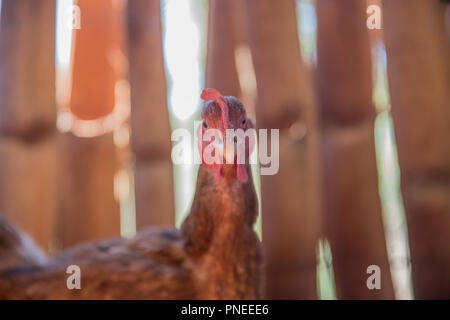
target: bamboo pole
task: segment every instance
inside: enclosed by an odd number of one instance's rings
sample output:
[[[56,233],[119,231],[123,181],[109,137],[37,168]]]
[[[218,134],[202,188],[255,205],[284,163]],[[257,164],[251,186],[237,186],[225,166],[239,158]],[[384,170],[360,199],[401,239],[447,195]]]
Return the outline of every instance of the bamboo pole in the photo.
[[[117,157],[112,134],[104,134],[100,136],[85,138],[77,137],[69,133],[62,138],[62,159],[64,179],[64,188],[60,226],[60,235],[63,248],[82,242],[97,240],[120,234],[120,217],[119,206],[114,197],[113,185],[115,172],[117,171]],[[115,102],[115,86],[118,79],[118,72],[114,65],[114,58],[120,50],[120,30],[123,26],[118,18],[117,9],[113,7],[113,0],[90,1],[86,0],[77,0],[81,15],[80,29],[74,29],[74,51],[70,108],[73,115],[78,119],[95,121],[109,114],[113,110]]]
[[[54,220],[56,211],[57,144],[55,133],[56,108],[55,103],[55,1],[51,0],[36,1],[30,0],[19,1],[11,0],[3,0],[2,5],[0,23],[0,212],[8,217],[33,236],[42,247],[48,250],[54,239]]]
[[[257,83],[257,100],[256,107],[257,127],[267,129],[280,129],[279,150],[279,172],[275,175],[261,175],[262,226],[267,268],[267,297],[271,299],[316,299],[316,247],[320,233],[318,159],[315,105],[310,74],[301,58],[297,28],[296,8],[294,1],[247,0],[246,4],[249,33],[249,40]]]
[[[243,31],[241,27],[243,22],[238,20],[241,16],[235,13],[240,9],[240,3],[236,0],[209,0],[208,30],[208,38],[206,68],[206,87],[215,88],[223,94],[237,97],[238,99],[242,99],[242,95],[235,58],[235,53],[239,43],[240,35]]]
[[[113,111],[115,102],[115,87],[117,79],[117,74],[114,68],[114,59],[120,47],[119,42],[120,34],[119,30],[122,26],[117,18],[112,0],[78,0],[74,2],[79,6],[81,17],[80,29],[75,29],[73,33],[73,42],[74,48],[73,53],[72,90],[70,98],[70,111],[78,118],[84,120],[94,120],[107,115]]]
[[[0,118],[0,132],[4,135],[11,135],[20,137],[24,139],[37,139],[38,134],[45,134],[49,131],[54,130],[56,114],[55,101],[55,60],[54,53],[55,43],[54,39],[55,25],[55,1],[47,0],[39,2],[28,0],[22,1],[4,0],[2,4],[1,27],[0,62],[2,77],[0,77],[0,97],[1,101]]]
[[[62,137],[62,144],[61,159],[64,170],[64,179],[61,183],[63,197],[60,218],[60,233],[59,237],[63,247],[69,247],[81,242],[100,240],[120,234],[120,218],[119,205],[114,196],[114,176],[117,169],[117,157],[112,133],[90,138],[78,138],[69,132]]]
[[[380,201],[378,191],[378,182],[374,141],[374,129],[375,111],[372,101],[372,71],[368,31],[366,27],[365,2],[358,0],[337,1],[319,0],[317,4],[318,30],[317,74],[318,92],[321,113],[320,118],[324,177],[323,181],[325,202],[326,233],[329,238],[332,251],[337,293],[338,298],[347,299],[393,299],[393,290],[384,234]],[[367,268],[371,265],[378,265],[381,271],[381,289],[369,290],[366,283],[368,277]]]
[[[167,92],[162,49],[162,38],[160,10],[160,2],[156,0],[134,0],[128,2],[128,51],[130,66],[132,147],[136,159],[135,174],[136,209],[136,223],[138,229],[149,225],[164,226],[174,226],[174,200],[172,164],[170,155],[171,151],[170,130],[166,96]]]
[[[407,3],[395,1],[384,1],[385,23],[385,33],[388,63],[388,74],[393,117],[401,172],[401,185],[408,225],[414,290],[416,299],[450,299],[450,119],[450,43],[444,22],[445,3],[433,0],[412,0]]]

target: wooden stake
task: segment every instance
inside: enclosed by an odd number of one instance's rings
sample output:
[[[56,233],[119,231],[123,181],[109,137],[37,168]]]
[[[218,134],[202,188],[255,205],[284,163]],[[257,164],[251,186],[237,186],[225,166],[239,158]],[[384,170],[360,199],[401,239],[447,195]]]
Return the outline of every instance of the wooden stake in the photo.
[[[343,1],[317,0],[318,31],[317,78],[320,105],[323,166],[323,186],[325,201],[326,233],[331,245],[337,293],[339,299],[393,299],[393,291],[383,226],[381,206],[378,188],[378,179],[374,141],[374,131],[375,109],[372,102],[372,70],[368,31],[366,24],[366,10],[365,1],[353,0]],[[380,266],[381,289],[368,290],[367,280],[371,274],[366,273],[370,265]]]
[[[407,217],[415,298],[422,299],[450,299],[450,122],[450,41],[444,22],[445,3],[435,0],[411,0],[406,3],[395,1],[384,1],[386,47],[388,62],[388,74],[394,126],[401,172],[401,186]]]
[[[134,0],[128,2],[128,43],[130,67],[131,105],[132,146],[136,159],[135,183],[136,193],[136,223],[138,229],[149,225],[174,226],[174,211],[173,178],[171,159],[171,148],[169,119],[168,115],[166,82],[162,49],[162,42],[160,8],[160,0]]]
[[[318,159],[315,105],[311,80],[309,72],[301,58],[297,28],[297,22],[295,2],[290,0],[277,2],[269,0],[247,0],[246,4],[250,43],[257,83],[257,98],[256,109],[257,127],[267,129],[280,129],[279,172],[275,175],[261,175],[261,190],[263,241],[267,263],[267,298],[272,299],[313,299],[317,298],[316,287],[316,247],[320,233]]]

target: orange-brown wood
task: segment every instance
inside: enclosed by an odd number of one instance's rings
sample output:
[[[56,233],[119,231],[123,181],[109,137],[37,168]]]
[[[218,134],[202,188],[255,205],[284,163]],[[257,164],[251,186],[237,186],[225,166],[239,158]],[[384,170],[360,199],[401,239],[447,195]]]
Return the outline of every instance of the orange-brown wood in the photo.
[[[91,138],[80,138],[69,133],[62,136],[61,149],[61,165],[62,169],[61,194],[61,211],[59,217],[59,236],[62,247],[66,248],[81,242],[99,240],[109,237],[120,235],[120,216],[119,205],[114,196],[114,176],[117,170],[116,150],[111,133]]]
[[[385,241],[380,200],[378,190],[378,179],[374,141],[374,131],[375,109],[372,102],[372,70],[368,31],[366,24],[366,1],[354,0],[340,1],[322,0],[317,2],[318,31],[317,42],[317,78],[320,107],[320,120],[323,169],[324,211],[326,226],[326,234],[330,241],[336,282],[337,297],[344,299],[393,299],[393,289]],[[371,265],[378,265],[381,270],[381,290],[369,290],[366,283],[368,277],[367,268]]]
[[[216,89],[224,95],[229,96],[234,96],[241,99],[242,95],[235,58],[235,53],[240,43],[243,31],[243,27],[242,15],[238,14],[238,10],[242,10],[242,2],[238,0],[209,0],[208,30],[208,39],[206,69],[206,87]]]
[[[450,122],[450,39],[444,23],[445,4],[441,1],[433,0],[411,0],[406,3],[395,1],[384,1],[386,46],[388,62],[388,74],[394,124],[401,174],[401,185],[408,225],[414,292],[417,299],[450,299]]]
[[[159,0],[134,0],[128,2],[127,16],[128,22],[128,52],[130,65],[132,149],[136,158],[135,173],[136,213],[136,224],[138,229],[149,225],[166,226],[174,226],[174,207],[173,175],[172,171],[170,129],[167,102],[167,94],[162,47],[161,13]]]
[[[257,98],[256,109],[257,127],[267,129],[280,129],[279,172],[275,175],[261,175],[262,235],[267,267],[267,297],[273,299],[313,299],[317,298],[316,283],[316,247],[320,233],[320,222],[318,160],[316,120],[312,84],[309,71],[301,58],[297,27],[296,7],[295,1],[247,0],[246,5],[249,33],[249,40],[257,82]]]
[[[121,45],[120,31],[123,27],[120,13],[113,4],[114,0],[78,0],[74,3],[80,7],[80,29],[74,29],[73,36],[73,53],[72,88],[70,102],[70,109],[75,116],[83,120],[94,120],[107,115],[113,111],[115,102],[115,87],[118,76],[115,64],[120,53]]]
[[[28,233],[47,251],[52,245],[55,238],[55,218],[58,197],[57,193],[58,143],[55,133],[56,110],[55,101],[55,0],[36,1],[30,0],[19,1],[11,0],[3,0],[2,5],[0,23],[0,213],[8,217]]]
[[[55,42],[54,38],[55,30],[55,0],[36,1],[30,0],[18,1],[6,0],[2,2],[0,26],[0,134],[11,135],[27,139],[36,139],[41,135],[54,130],[56,117],[55,98]]]
[[[50,136],[33,144],[28,144],[18,139],[0,138],[0,214],[6,216],[23,230],[30,234],[35,241],[46,251],[53,249],[56,243],[56,215],[60,198],[58,173],[59,165],[59,139],[54,136]]]

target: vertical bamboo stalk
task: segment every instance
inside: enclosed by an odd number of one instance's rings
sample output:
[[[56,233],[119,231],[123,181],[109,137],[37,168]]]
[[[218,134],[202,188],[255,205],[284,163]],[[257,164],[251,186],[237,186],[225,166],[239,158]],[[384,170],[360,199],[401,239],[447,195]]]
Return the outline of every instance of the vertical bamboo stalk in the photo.
[[[56,200],[57,140],[55,136],[55,120],[56,116],[55,97],[55,0],[38,1],[28,0],[21,1],[5,0],[2,3],[0,23],[0,211],[32,235],[41,246],[48,249],[54,237],[54,219],[56,211]]]
[[[64,167],[64,188],[61,230],[62,245],[66,247],[81,242],[97,240],[120,234],[120,217],[119,206],[114,197],[113,183],[115,173],[117,169],[117,158],[112,133],[90,138],[81,138],[67,133],[62,139],[63,146],[62,159]],[[74,54],[72,87],[70,105],[70,110],[76,118],[84,120],[96,120],[109,114],[113,110],[115,102],[115,86],[118,79],[118,74],[114,64],[114,58],[120,50],[120,30],[123,26],[117,16],[117,12],[112,0],[91,1],[87,0],[78,0],[74,2],[80,7],[81,19],[81,29],[74,29]]]
[[[119,235],[120,229],[120,217],[119,206],[114,197],[114,175],[117,170],[116,150],[111,133],[91,138],[80,138],[69,133],[63,136],[62,151],[62,163],[64,170],[63,194],[62,209],[61,239],[63,247],[68,247],[78,243],[97,240]]]
[[[53,130],[56,116],[55,99],[55,59],[54,55],[55,9],[55,1],[49,0],[38,2],[30,0],[21,1],[5,0],[2,4],[1,25],[0,34],[1,38],[0,51],[0,71],[2,75],[0,79],[0,97],[1,101],[0,118],[0,132],[4,135],[19,136],[23,138],[35,138],[37,133]]]
[[[316,299],[316,247],[320,233],[318,159],[315,107],[311,80],[308,69],[301,58],[297,27],[296,9],[294,1],[248,0],[246,4],[249,30],[249,40],[257,82],[257,101],[256,105],[257,127],[267,129],[280,129],[279,152],[279,172],[275,175],[261,175],[261,189],[263,241],[267,263],[267,297],[272,299]]]
[[[80,7],[81,23],[79,30],[75,29],[73,33],[74,43],[72,82],[72,88],[70,106],[71,112],[80,119],[85,120],[94,120],[107,115],[113,111],[115,102],[115,87],[117,78],[113,63],[115,56],[119,50],[118,41],[120,34],[118,28],[122,27],[115,14],[113,6],[112,0],[77,0],[75,3]]]
[[[170,155],[171,151],[170,128],[168,115],[166,82],[162,49],[162,38],[160,10],[160,0],[134,0],[128,2],[128,43],[130,68],[132,148],[136,157],[135,178],[136,206],[136,219],[137,229],[150,225],[165,226],[174,226],[174,211],[173,178],[171,159]]]
[[[52,250],[56,239],[56,219],[58,199],[59,142],[57,136],[51,134],[43,139],[30,144],[14,137],[0,137],[0,214],[8,217],[11,221],[33,237],[36,242],[45,250]]]
[[[318,27],[318,54],[317,81],[321,114],[320,119],[322,146],[326,227],[332,251],[338,299],[389,299],[394,297],[383,227],[381,207],[378,190],[376,159],[374,140],[374,129],[375,111],[372,101],[372,70],[368,31],[366,27],[365,2],[358,0],[335,1],[327,0],[318,0],[317,5]],[[367,279],[370,275],[366,273],[369,265],[378,265],[381,271],[381,290],[369,290],[366,284]]]
[[[235,58],[235,52],[239,43],[239,34],[244,30],[239,30],[240,22],[236,20],[240,17],[235,11],[240,8],[238,0],[209,0],[208,30],[208,38],[206,68],[206,87],[215,88],[225,95],[232,95],[242,100],[241,90]]]
[[[416,299],[450,299],[450,127],[450,43],[444,22],[444,4],[436,0],[411,0],[406,3],[395,1],[384,1],[386,46],[388,59],[388,74],[392,107],[401,173],[401,185],[408,224],[414,290]]]

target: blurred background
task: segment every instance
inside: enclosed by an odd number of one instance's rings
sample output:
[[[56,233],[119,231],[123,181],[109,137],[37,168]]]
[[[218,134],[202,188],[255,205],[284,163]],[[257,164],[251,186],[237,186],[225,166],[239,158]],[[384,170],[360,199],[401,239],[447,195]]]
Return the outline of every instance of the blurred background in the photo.
[[[193,121],[200,118],[202,88],[210,87],[241,99],[259,128],[280,129],[280,172],[273,176],[259,176],[258,164],[252,168],[260,202],[260,217],[255,227],[263,242],[267,263],[267,297],[281,299],[377,299],[450,298],[450,9],[444,0],[279,0],[39,0],[2,0],[0,22],[0,212],[31,235],[48,253],[55,254],[78,243],[116,236],[130,237],[147,226],[179,226],[190,209],[198,167],[192,163],[192,143],[186,145],[186,164],[171,164],[171,131],[179,127],[193,131]],[[368,266],[377,265],[381,270],[381,290],[367,290]],[[380,12],[380,28],[375,27]]]

